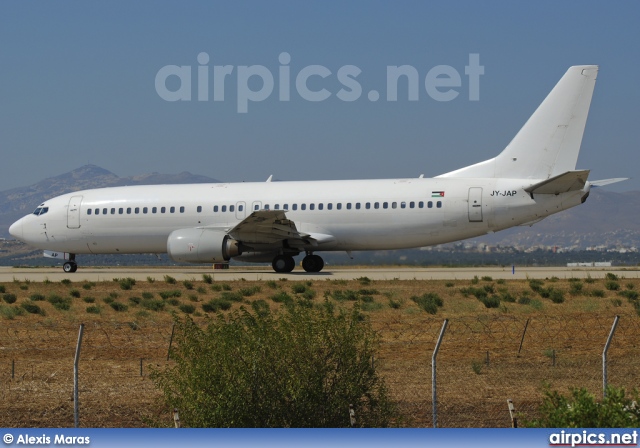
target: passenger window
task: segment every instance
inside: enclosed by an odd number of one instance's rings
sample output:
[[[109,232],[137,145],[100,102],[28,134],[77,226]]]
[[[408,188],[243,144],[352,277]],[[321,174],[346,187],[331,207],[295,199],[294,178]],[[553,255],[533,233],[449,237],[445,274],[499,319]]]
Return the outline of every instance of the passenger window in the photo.
[[[160,211],[161,213],[165,213],[166,211],[166,207],[161,207]]]
[[[425,202],[421,201],[418,203],[418,207],[420,208],[424,208],[424,203]]]
[[[123,214],[124,213],[124,209],[123,208],[119,208],[118,211],[119,214]]]
[[[388,208],[388,203],[386,202],[383,203],[383,208],[386,209]]]
[[[103,214],[105,215],[108,214],[108,210],[107,208],[103,208],[102,213]]]
[[[366,209],[370,209],[371,207],[371,205],[368,201],[365,206]]]
[[[306,204],[302,203],[304,204],[301,204],[301,210],[306,210]]]
[[[148,207],[144,207],[143,210],[143,214],[147,214],[148,212]]]
[[[175,207],[173,206],[171,207],[170,208],[170,213],[175,213]]]
[[[264,207],[265,210],[269,210],[270,209],[270,205],[269,204],[265,204]]]
[[[235,206],[234,205],[230,205],[229,207],[229,211],[232,212],[234,212],[235,208]],[[183,208],[184,210],[184,207]]]
[[[225,212],[227,211],[227,207],[228,206],[224,205],[222,206],[221,207],[221,212]]]
[[[428,201],[427,206],[428,208],[432,208],[433,206],[433,205],[432,201]]]
[[[181,212],[179,213],[184,213],[185,211],[185,207],[183,206],[181,206],[179,210]]]
[[[406,208],[406,202],[401,202],[401,207],[402,209]]]
[[[327,209],[330,210],[334,209],[333,208],[333,204],[332,203],[328,203],[327,205]]]
[[[314,210],[315,208],[315,204],[311,203],[309,207],[311,209],[309,210]]]
[[[342,209],[342,205],[341,203],[337,203],[337,209],[340,210]]]
[[[91,215],[92,213],[92,209],[87,209],[87,215]],[[39,210],[38,211],[39,213]]]
[[[238,207],[238,211],[242,212],[244,208],[244,207],[243,205],[239,205]]]
[[[437,201],[436,206],[437,204],[437,208],[441,208],[442,207],[442,203],[441,201]]]
[[[361,209],[361,205],[360,203],[356,203],[356,208],[357,210]]]
[[[115,214],[116,210],[115,208],[111,208],[111,214]]]
[[[135,215],[136,214],[139,214],[139,210],[140,211],[139,207],[136,207],[134,210]]]
[[[379,209],[379,203],[377,202],[374,203],[374,208],[377,209]]]
[[[274,206],[274,210],[279,210],[280,206],[279,204],[275,204]]]
[[[415,208],[415,203],[416,202],[412,201],[410,203],[410,208],[413,208],[411,209]]]
[[[214,213],[215,212],[218,212],[218,208],[219,209],[217,205],[216,204],[213,208]]]
[[[323,210],[323,203],[319,203],[318,206],[318,210]]]
[[[129,206],[127,209],[127,214],[131,214],[131,210],[132,210]]]
[[[397,208],[397,203],[395,202],[392,203],[392,208],[395,209]]]
[[[288,210],[289,208],[288,204],[284,204],[283,206],[283,210]]]
[[[197,213],[201,213],[202,211],[202,206],[197,206]]]
[[[155,214],[157,213],[157,207],[153,207],[152,209],[152,213]]]
[[[100,213],[100,209],[98,208],[96,208],[94,213],[95,215],[99,215]]]
[[[292,208],[294,211],[297,210],[297,206],[298,208],[297,204],[293,204]]]
[[[346,206],[346,207],[349,211],[351,208],[351,203],[347,203]]]

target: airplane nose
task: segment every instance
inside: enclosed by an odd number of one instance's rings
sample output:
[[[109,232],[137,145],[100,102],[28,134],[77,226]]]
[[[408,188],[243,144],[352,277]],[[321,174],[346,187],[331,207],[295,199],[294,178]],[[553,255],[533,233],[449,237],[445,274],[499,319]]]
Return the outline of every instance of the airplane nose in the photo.
[[[22,240],[23,236],[23,227],[22,218],[11,225],[9,229],[9,233],[15,238],[19,240]]]

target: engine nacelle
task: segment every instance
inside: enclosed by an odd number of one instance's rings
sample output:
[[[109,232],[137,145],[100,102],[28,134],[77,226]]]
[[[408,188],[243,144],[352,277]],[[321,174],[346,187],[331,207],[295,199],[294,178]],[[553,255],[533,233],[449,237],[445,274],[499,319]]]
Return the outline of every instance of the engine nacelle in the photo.
[[[203,263],[226,262],[232,257],[238,256],[242,253],[238,242],[225,233],[221,231],[211,229],[193,228],[174,230],[169,236],[167,242],[167,252],[174,261],[194,263]]]

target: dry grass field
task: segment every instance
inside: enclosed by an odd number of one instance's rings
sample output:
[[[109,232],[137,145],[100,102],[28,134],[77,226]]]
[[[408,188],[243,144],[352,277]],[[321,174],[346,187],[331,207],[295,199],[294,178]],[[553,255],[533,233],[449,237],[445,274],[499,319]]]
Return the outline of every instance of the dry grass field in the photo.
[[[444,427],[507,427],[511,425],[506,400],[511,397],[521,417],[532,418],[542,400],[544,383],[565,393],[569,387],[586,387],[596,395],[602,394],[602,351],[616,314],[621,317],[609,352],[608,383],[629,389],[640,386],[640,319],[638,311],[640,280],[622,278],[596,279],[496,280],[486,277],[447,281],[371,280],[365,277],[355,280],[277,281],[212,281],[207,277],[184,281],[164,280],[131,282],[124,279],[101,282],[14,282],[0,284],[0,427],[73,427],[73,362],[80,323],[85,325],[79,369],[80,423],[82,427],[145,427],[155,422],[171,425],[171,413],[163,406],[148,376],[151,367],[161,368],[171,362],[167,358],[172,329],[172,314],[191,315],[195,321],[204,323],[217,311],[223,312],[262,299],[274,310],[287,300],[334,301],[337,307],[351,307],[357,301],[382,337],[378,356],[374,359],[402,413],[404,426],[432,426],[432,395],[431,356],[445,319],[449,321],[437,360],[438,424]],[[433,315],[432,300],[423,295],[434,292],[443,302]]]

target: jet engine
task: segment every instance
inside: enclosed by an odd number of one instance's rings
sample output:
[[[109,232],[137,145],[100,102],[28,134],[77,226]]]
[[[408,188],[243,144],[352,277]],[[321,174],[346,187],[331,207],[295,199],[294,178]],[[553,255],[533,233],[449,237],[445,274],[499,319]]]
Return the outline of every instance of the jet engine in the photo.
[[[212,229],[192,228],[174,230],[169,236],[167,242],[167,252],[172,259],[178,262],[203,263],[224,262],[242,253],[239,242],[233,239],[224,232]]]

